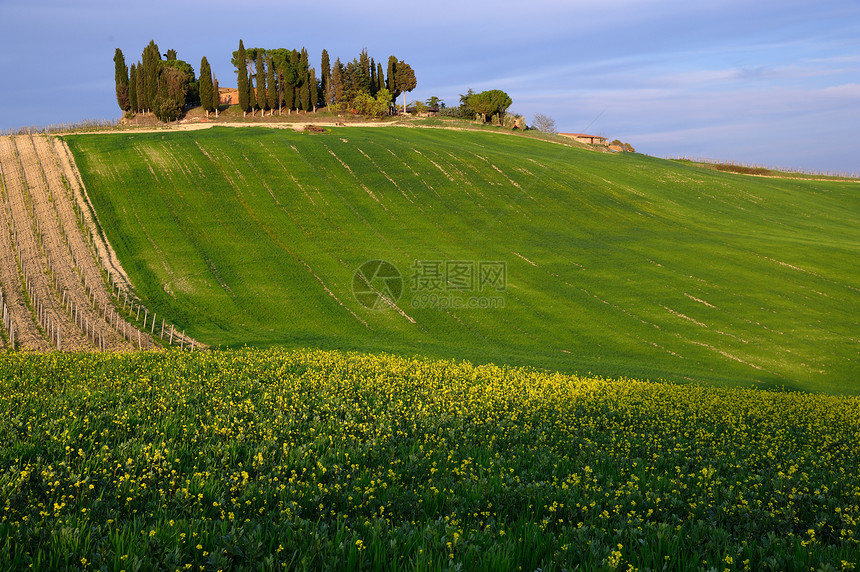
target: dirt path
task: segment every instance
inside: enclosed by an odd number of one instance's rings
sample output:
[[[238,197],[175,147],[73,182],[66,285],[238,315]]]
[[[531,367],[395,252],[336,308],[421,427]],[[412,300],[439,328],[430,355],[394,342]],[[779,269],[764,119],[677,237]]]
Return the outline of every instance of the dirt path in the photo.
[[[74,132],[74,135],[89,135],[131,133],[162,133],[174,131],[196,131],[219,127],[243,128],[252,127],[259,127],[275,129],[284,129],[296,131],[303,131],[307,126],[334,127],[373,127],[408,126],[408,123],[392,122],[359,122],[345,123],[317,122],[310,121],[301,123],[227,122],[197,123],[178,123],[162,127],[125,127],[112,130],[88,131]],[[451,128],[459,130],[461,128]]]

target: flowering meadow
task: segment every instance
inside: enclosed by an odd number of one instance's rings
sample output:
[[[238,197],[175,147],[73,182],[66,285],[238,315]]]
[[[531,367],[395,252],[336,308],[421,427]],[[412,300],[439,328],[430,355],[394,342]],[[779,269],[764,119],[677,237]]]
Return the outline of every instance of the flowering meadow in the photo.
[[[423,359],[317,351],[247,350],[87,355],[58,354],[0,355],[0,569],[183,570],[273,569],[362,570],[852,570],[860,564],[860,398],[596,378]]]

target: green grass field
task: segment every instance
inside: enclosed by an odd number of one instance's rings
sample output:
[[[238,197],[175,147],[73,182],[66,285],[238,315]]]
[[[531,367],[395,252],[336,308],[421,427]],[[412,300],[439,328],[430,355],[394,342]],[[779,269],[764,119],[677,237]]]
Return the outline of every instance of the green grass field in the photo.
[[[855,438],[860,430],[860,398],[623,380],[610,381],[523,370],[387,356],[271,349],[127,354],[4,354],[0,359],[0,568],[7,570],[408,570],[761,571],[850,571],[860,564],[860,455]]]
[[[381,128],[335,128],[322,136],[259,128],[217,128],[195,132],[67,136],[102,224],[145,305],[174,321],[203,343],[228,347],[278,345],[447,357],[603,375],[846,393],[860,393],[860,277],[860,185],[853,183],[748,177],[637,155],[610,155],[499,133],[389,127]],[[403,291],[396,308],[367,309],[352,295],[353,274],[366,260],[389,260],[403,276]],[[506,265],[505,290],[497,291],[498,282],[466,290],[455,270],[498,261]],[[453,261],[447,289],[432,290],[435,264]],[[455,300],[485,300],[492,308],[432,307]]]

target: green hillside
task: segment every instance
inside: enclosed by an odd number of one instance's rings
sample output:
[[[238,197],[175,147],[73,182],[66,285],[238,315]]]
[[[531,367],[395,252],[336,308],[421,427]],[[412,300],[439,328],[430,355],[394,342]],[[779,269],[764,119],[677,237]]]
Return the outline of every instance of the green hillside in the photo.
[[[277,345],[418,354],[618,376],[857,393],[860,374],[860,187],[855,183],[746,177],[637,155],[609,155],[505,134],[393,128],[335,128],[320,136],[283,130],[214,128],[206,131],[71,136],[67,138],[104,228],[145,304],[211,346]],[[367,260],[387,260],[403,277],[397,307],[366,308],[376,294],[353,295],[353,275]],[[491,307],[433,308],[432,303],[453,301]],[[374,287],[397,286],[394,279],[376,279]]]

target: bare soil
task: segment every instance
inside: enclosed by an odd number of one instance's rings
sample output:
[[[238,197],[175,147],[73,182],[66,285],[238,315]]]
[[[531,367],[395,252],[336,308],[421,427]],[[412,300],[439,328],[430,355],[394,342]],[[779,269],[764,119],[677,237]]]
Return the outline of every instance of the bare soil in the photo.
[[[7,197],[7,187],[17,183],[13,180],[7,183],[8,177],[7,170],[0,161],[0,180],[2,191],[0,195],[0,283],[11,322],[15,337],[15,344],[23,348],[44,351],[50,349],[47,341],[40,332],[23,297],[16,251],[11,224],[11,213]],[[0,141],[0,153],[3,153],[2,141]]]
[[[113,306],[109,293],[104,287],[102,278],[78,225],[69,194],[63,182],[53,148],[44,137],[23,138],[18,147],[22,161],[27,161],[39,168],[45,178],[38,180],[39,173],[32,171],[37,180],[30,187],[30,193],[42,233],[43,243],[61,291],[67,310],[75,315],[77,323],[88,335],[97,347],[115,350],[131,350],[132,346],[120,336],[119,332],[108,319],[108,312]]]
[[[55,327],[60,333],[60,348],[76,351],[87,350],[90,345],[71,319],[62,309],[61,304],[55,295],[50,280],[47,262],[40,248],[40,241],[35,228],[26,181],[27,172],[31,171],[29,177],[35,179],[31,166],[24,160],[19,161],[16,142],[12,138],[4,137],[0,142],[0,157],[7,182],[7,199],[16,233],[17,245],[20,251],[19,258],[19,267],[22,272],[30,308],[38,315],[34,318],[40,325],[43,338],[48,337],[44,327],[46,323],[50,325],[48,329]],[[47,313],[47,321],[43,316]],[[55,345],[49,341],[50,347]]]
[[[20,349],[42,351],[58,348],[64,351],[127,351],[152,345],[150,338],[116,314],[112,297],[105,284],[100,270],[78,221],[73,202],[72,182],[77,176],[70,158],[44,136],[0,137],[0,166],[2,170],[4,191],[0,211],[0,280],[16,333],[15,345]],[[67,171],[73,176],[65,180]]]

